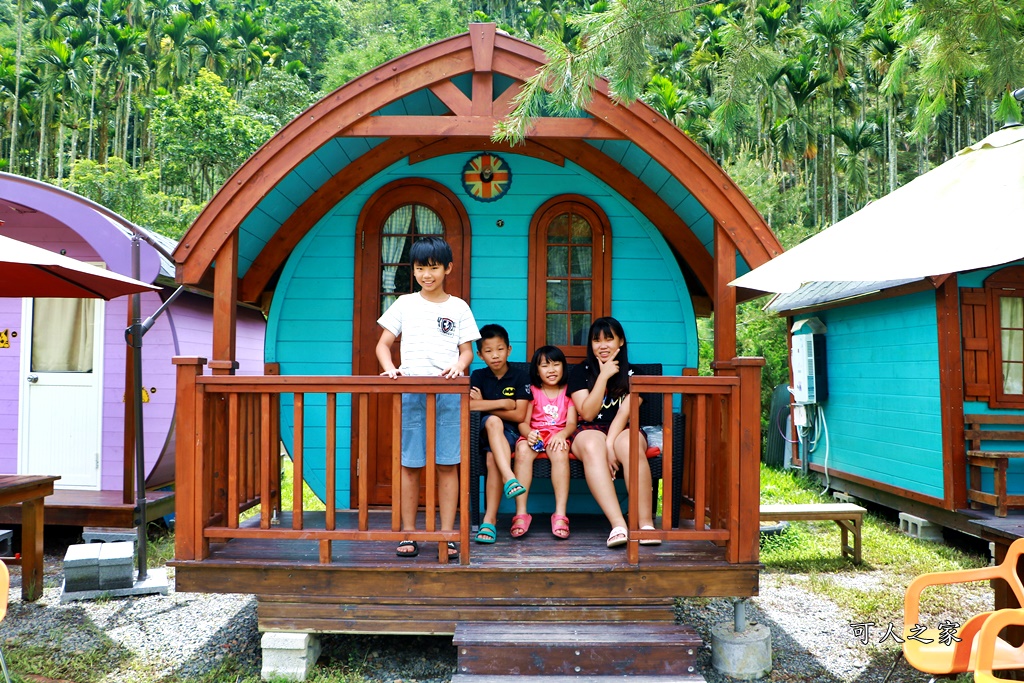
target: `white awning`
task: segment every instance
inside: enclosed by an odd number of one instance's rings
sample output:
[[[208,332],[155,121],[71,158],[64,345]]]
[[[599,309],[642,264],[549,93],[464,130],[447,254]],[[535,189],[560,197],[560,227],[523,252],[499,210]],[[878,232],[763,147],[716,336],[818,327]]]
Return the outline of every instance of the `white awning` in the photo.
[[[926,277],[986,267],[1024,258],[1024,125],[1002,129],[958,153],[955,157],[729,284],[766,292],[790,292],[811,281],[880,281]]]

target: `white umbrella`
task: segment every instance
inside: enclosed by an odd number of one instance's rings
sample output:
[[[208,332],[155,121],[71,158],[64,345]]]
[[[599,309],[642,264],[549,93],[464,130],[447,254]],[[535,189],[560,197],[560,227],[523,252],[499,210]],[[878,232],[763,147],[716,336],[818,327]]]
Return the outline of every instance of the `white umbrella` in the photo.
[[[45,249],[0,235],[0,297],[17,297],[102,298],[107,300],[124,295],[144,291],[157,291],[159,288],[131,278],[81,262]]]
[[[960,151],[955,157],[729,284],[766,292],[790,292],[811,281],[883,281],[926,277],[981,268],[1024,258],[1024,126],[1007,127]]]

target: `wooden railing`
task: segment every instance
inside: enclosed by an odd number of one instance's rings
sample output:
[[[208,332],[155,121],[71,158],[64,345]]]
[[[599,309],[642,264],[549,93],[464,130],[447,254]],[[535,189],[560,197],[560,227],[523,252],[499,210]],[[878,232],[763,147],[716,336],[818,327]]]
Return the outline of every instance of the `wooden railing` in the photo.
[[[332,541],[414,541],[438,543],[438,562],[447,562],[446,541],[460,542],[460,563],[470,563],[469,457],[461,458],[458,530],[442,531],[437,528],[434,410],[437,394],[461,394],[461,453],[470,454],[468,379],[359,377],[264,376],[203,375],[204,358],[175,358],[177,367],[176,553],[177,560],[201,560],[209,557],[211,540],[251,538],[318,541],[320,563],[330,563]],[[642,537],[669,540],[710,540],[726,547],[726,558],[731,563],[757,562],[760,360],[736,359],[716,368],[717,377],[632,377],[632,392],[663,394],[664,453],[672,453],[674,439],[685,438],[686,461],[682,490],[672,491],[672,458],[663,458],[663,510],[671,510],[673,498],[681,495],[687,515],[676,529],[666,511],[660,530],[639,532],[636,490],[638,458],[630,458],[628,562],[639,564],[638,542]],[[340,528],[336,496],[338,395],[352,395],[355,466],[358,472],[369,472],[369,398],[370,393],[392,395],[392,496],[390,529],[369,528],[369,481],[359,476],[351,502],[356,522]],[[401,530],[400,489],[401,393],[427,394],[426,525],[422,531]],[[306,396],[326,394],[325,457],[326,508],[324,528],[306,528],[302,493]],[[280,427],[281,395],[293,395],[294,441],[292,451],[293,499],[280,500]],[[684,435],[672,433],[673,395],[680,394],[685,417]],[[259,524],[240,524],[242,513],[260,503]],[[274,524],[274,514],[282,509],[291,513],[291,528]],[[639,450],[638,430],[631,428],[631,450]],[[639,424],[637,403],[631,403],[631,425]]]

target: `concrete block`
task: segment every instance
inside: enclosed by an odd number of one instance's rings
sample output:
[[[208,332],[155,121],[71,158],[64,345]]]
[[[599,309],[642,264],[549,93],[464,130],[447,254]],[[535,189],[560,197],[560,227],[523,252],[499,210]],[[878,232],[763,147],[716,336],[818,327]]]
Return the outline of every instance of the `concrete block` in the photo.
[[[87,527],[83,529],[82,538],[84,543],[130,542],[136,543],[138,539],[138,535],[137,530],[133,529],[98,527]]]
[[[995,559],[996,553],[995,542],[989,542],[988,544],[990,559],[989,566],[995,566],[996,562]]]
[[[13,555],[12,548],[13,530],[0,530],[0,556],[8,557]]]
[[[107,590],[132,587],[134,577],[133,571],[134,553],[134,544],[127,542],[98,543],[100,551],[98,565],[98,585],[101,590]]]
[[[265,632],[261,638],[262,658],[261,677],[265,680],[275,677],[295,681],[305,681],[320,655],[321,649],[319,634],[300,632]]]
[[[68,547],[64,560],[65,585],[67,590],[80,591],[97,590],[99,586],[99,564],[100,546],[88,544],[75,544]]]
[[[908,534],[912,537],[928,541],[943,542],[942,527],[922,518],[907,513],[901,512],[899,515],[901,532]]]
[[[832,494],[833,497],[837,502],[853,504],[860,504],[857,498],[844,492],[837,491],[833,491]]]
[[[771,636],[768,626],[760,624],[748,624],[742,633],[735,632],[733,622],[722,622],[712,627],[711,634],[712,665],[719,671],[733,678],[744,680],[753,680],[767,675],[772,669]]]

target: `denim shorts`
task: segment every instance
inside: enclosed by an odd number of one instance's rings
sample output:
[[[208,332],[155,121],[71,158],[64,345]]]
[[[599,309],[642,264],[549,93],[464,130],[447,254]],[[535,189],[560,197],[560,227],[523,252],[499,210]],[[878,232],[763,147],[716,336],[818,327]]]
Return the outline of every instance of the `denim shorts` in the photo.
[[[402,466],[412,468],[421,468],[426,466],[426,394],[402,394]],[[436,398],[435,460],[438,465],[457,465],[460,461],[461,430],[460,425],[460,394],[439,394]]]
[[[502,420],[503,424],[503,431],[505,438],[509,445],[510,453],[514,454],[516,442],[521,437],[517,428]],[[485,424],[488,419],[495,416],[483,412],[480,417],[480,442],[481,450],[485,453],[492,451],[488,438]]]

